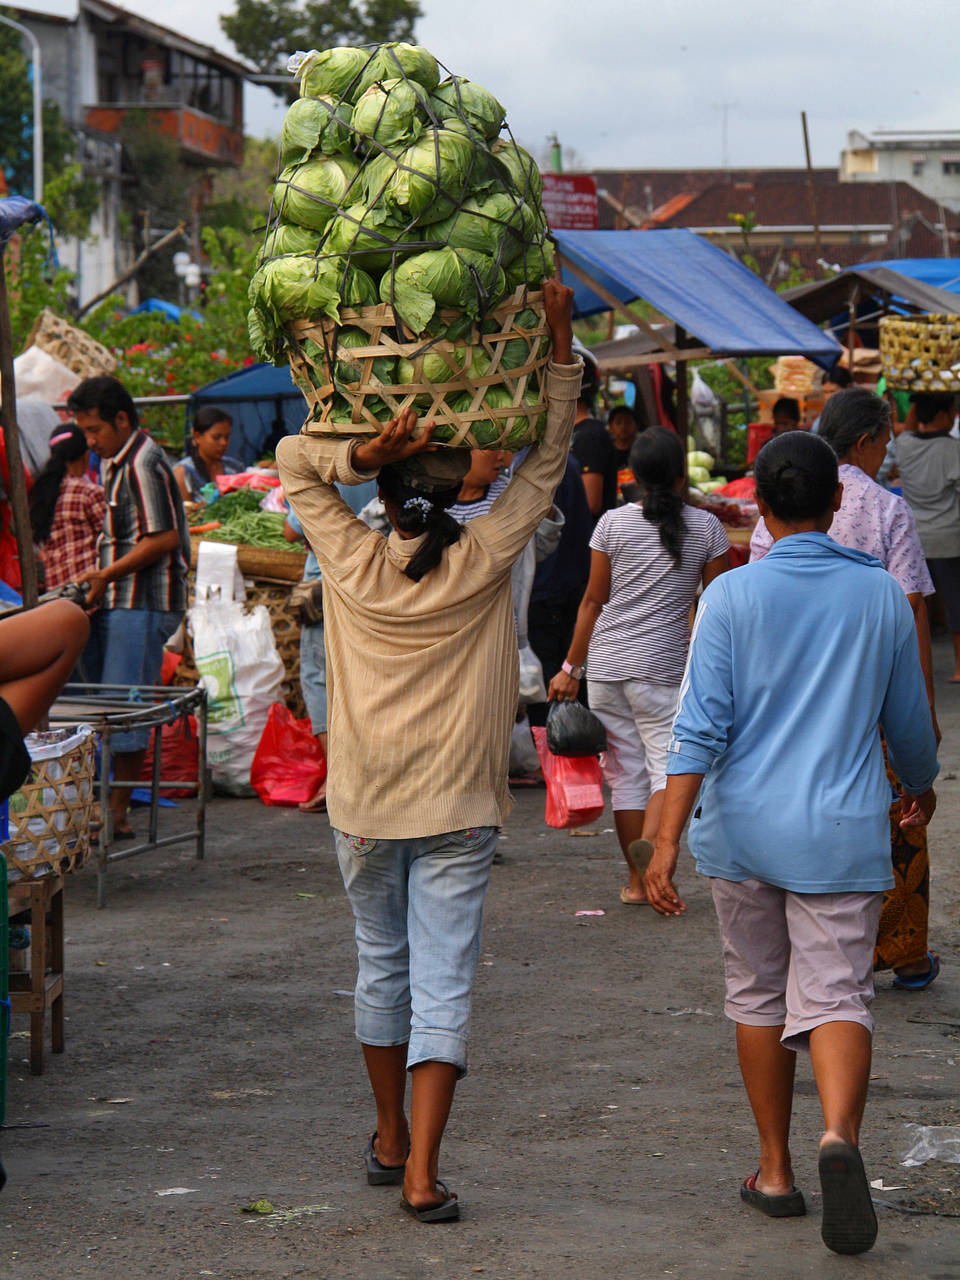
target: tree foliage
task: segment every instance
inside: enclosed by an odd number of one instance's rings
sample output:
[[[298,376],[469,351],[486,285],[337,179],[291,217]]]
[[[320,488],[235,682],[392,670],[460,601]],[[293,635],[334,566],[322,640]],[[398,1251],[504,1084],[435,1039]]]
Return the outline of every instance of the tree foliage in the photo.
[[[415,21],[423,14],[418,0],[307,0],[302,6],[294,0],[237,0],[234,12],[220,16],[221,27],[241,55],[257,65],[265,73],[283,72],[288,56],[298,49],[321,49],[342,44],[365,44],[413,38]],[[281,97],[286,94],[283,85],[273,89]]]
[[[33,195],[33,108],[31,66],[23,52],[20,33],[0,24],[0,84],[4,85],[0,98],[0,163],[10,192]],[[95,181],[82,178],[79,166],[74,163],[76,141],[57,104],[48,98],[42,105],[42,121],[44,156],[44,204],[58,232],[64,235],[86,235],[99,201],[99,187]]]

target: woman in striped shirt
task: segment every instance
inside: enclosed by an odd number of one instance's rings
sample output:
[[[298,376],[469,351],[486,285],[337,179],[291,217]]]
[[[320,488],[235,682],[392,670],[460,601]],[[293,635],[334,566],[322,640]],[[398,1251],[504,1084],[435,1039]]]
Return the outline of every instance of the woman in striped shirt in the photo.
[[[666,754],[689,642],[689,611],[699,589],[728,568],[729,540],[715,516],[684,503],[685,457],[678,435],[658,426],[638,435],[631,454],[631,467],[642,493],[641,501],[609,510],[600,518],[591,540],[591,570],[566,662],[549,684],[549,699],[574,699],[587,666],[589,705],[607,729],[607,747],[603,770],[611,792],[617,834],[629,871],[629,883],[621,889],[621,901],[628,905],[644,904],[643,874],[659,821],[665,783]]]

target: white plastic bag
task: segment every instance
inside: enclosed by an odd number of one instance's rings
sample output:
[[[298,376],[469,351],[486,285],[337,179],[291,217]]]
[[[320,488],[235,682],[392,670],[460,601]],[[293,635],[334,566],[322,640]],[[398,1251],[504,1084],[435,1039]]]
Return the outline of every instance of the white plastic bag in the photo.
[[[548,701],[541,663],[528,643],[519,648],[519,682],[518,703],[522,706],[532,703],[540,703]]]
[[[208,602],[193,606],[189,616],[194,642],[195,663],[208,696],[208,754],[214,785],[229,794],[254,795],[250,782],[250,768],[272,703],[282,700],[281,687],[285,672],[274,641],[269,613],[263,605],[247,613],[239,602]]]
[[[526,715],[514,725],[511,735],[509,759],[509,773],[511,777],[523,777],[537,773],[540,767],[539,760],[528,719]]]
[[[952,1125],[923,1125],[909,1123],[904,1126],[911,1134],[910,1145],[901,1161],[902,1165],[909,1167],[921,1165],[930,1160],[939,1160],[944,1162],[960,1164],[960,1126]]]

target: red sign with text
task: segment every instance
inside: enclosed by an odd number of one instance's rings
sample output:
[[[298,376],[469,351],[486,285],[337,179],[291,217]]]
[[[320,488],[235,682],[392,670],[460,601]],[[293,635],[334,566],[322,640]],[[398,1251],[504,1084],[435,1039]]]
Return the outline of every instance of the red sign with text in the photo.
[[[589,175],[569,175],[545,173],[543,177],[543,206],[551,230],[595,230],[598,226],[598,205],[596,179]]]

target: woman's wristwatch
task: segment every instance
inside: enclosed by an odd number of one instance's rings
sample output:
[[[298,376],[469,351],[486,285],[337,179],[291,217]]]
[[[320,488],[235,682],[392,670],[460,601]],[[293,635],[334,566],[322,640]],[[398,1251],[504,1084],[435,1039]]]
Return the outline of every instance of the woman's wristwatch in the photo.
[[[565,660],[561,665],[561,669],[568,675],[574,679],[579,681],[583,678],[585,671],[585,665],[573,665]]]

